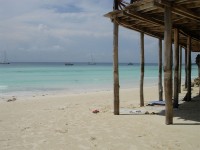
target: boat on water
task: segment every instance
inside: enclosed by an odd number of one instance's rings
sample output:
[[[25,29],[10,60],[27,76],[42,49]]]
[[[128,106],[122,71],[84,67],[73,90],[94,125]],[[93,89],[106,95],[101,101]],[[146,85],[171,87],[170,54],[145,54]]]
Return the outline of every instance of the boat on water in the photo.
[[[71,66],[75,64],[72,63],[65,63],[65,66]]]
[[[8,62],[0,62],[0,64],[11,64]]]
[[[96,65],[96,63],[93,57],[93,55],[91,55],[91,62],[88,62],[88,65]]]
[[[94,62],[88,62],[88,65],[96,65],[96,63]]]
[[[128,65],[135,65],[132,63],[128,63]]]
[[[7,57],[6,51],[4,51],[3,61],[1,62],[0,63],[1,64],[10,64],[10,62],[8,62]]]

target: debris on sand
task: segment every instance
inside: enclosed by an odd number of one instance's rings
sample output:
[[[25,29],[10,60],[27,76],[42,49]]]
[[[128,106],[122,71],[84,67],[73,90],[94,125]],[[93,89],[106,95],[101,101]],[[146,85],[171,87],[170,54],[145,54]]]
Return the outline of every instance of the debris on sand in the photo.
[[[91,111],[96,114],[99,113],[99,110],[95,109],[96,110]]]
[[[12,99],[8,99],[7,102],[12,102],[17,100],[14,96]]]

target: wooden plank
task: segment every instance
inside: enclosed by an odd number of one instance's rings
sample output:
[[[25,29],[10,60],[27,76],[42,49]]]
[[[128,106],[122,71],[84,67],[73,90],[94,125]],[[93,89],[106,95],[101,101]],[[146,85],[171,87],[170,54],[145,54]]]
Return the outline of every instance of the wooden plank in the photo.
[[[197,14],[196,14],[193,12],[185,8],[175,4],[176,3],[170,3],[169,1],[163,0],[154,0],[154,2],[155,6],[163,8],[166,6],[167,7],[171,7],[173,13],[177,14],[181,16],[183,16],[196,21],[200,22],[200,16]]]
[[[145,5],[153,1],[151,0],[141,0],[137,1],[139,0],[134,0],[134,3],[127,6],[126,9],[131,9],[135,7],[142,6],[140,5]]]
[[[154,4],[154,2],[149,2],[151,3],[147,3],[143,5],[141,5],[130,10],[138,11],[149,10],[155,9]]]
[[[117,0],[113,0],[113,10],[118,10],[119,8],[118,9],[119,5],[119,1]]]
[[[164,18],[165,25],[164,38],[164,59],[165,57],[164,64],[164,81],[165,99],[166,103],[165,107],[166,107],[165,113],[166,119],[166,125],[173,124],[173,114],[172,97],[172,51],[171,47],[172,43],[172,27],[171,12],[171,8],[169,7],[165,7]]]
[[[144,32],[143,33],[156,38],[162,38],[163,40],[163,35],[158,33],[157,31],[157,33],[153,32],[152,32],[146,28],[143,27],[139,25],[138,26],[133,24],[133,25],[126,21],[125,20],[117,19],[117,22],[121,25],[126,28],[140,32]]]
[[[119,78],[118,63],[118,32],[119,28],[117,23],[118,22],[114,21],[113,37],[113,65],[114,63],[113,68],[114,84],[114,113],[115,115],[119,115]]]
[[[190,9],[199,8],[200,7],[200,3],[193,3],[189,4],[185,4],[182,6]]]
[[[188,68],[187,70],[187,47],[185,50],[185,89],[187,89],[187,78],[188,80],[187,74],[188,76],[187,72]]]
[[[181,93],[181,86],[182,72],[182,46],[180,46],[179,49],[179,59],[180,57],[179,62],[179,93]]]
[[[140,58],[141,64],[141,68],[140,83],[140,105],[141,107],[144,106],[144,94],[143,90],[144,80],[144,33],[141,32],[140,35],[140,40],[141,44],[140,42],[141,54],[141,60]]]
[[[119,17],[120,13],[122,17],[123,15],[121,12],[123,11],[119,10],[112,10],[114,11],[104,14],[104,17],[108,17],[109,18],[114,19],[114,18],[117,14],[119,18],[120,16]]]
[[[198,0],[176,0],[176,4],[178,4],[179,6],[179,4],[183,5],[187,4],[190,5],[194,5],[192,4],[197,5],[199,5],[200,3],[200,1]]]
[[[192,37],[188,36],[187,41],[187,101],[191,101],[191,38]]]
[[[141,21],[146,24],[147,25],[145,25],[149,33],[151,32],[151,26],[153,25],[157,25],[163,27],[164,25],[163,21],[155,18],[158,15],[151,15],[155,17],[150,17],[145,15],[141,13],[130,11],[128,13],[124,11],[119,11],[121,12],[116,11],[109,14],[111,19],[115,17],[119,18],[121,17],[125,17],[130,19],[128,20],[137,20]],[[200,41],[200,37],[198,33],[199,32],[191,32],[190,28],[191,29],[194,29],[193,26],[195,27],[197,25],[198,27],[198,24],[195,25],[193,22],[193,24],[189,23],[189,28],[187,24],[182,26],[182,24],[176,23],[178,24],[174,24],[174,28],[179,28],[181,32],[182,33],[183,33],[192,37],[192,38],[197,40]],[[127,26],[132,25],[134,25],[134,21],[133,24],[127,22]],[[152,33],[154,34],[149,34],[154,37],[155,37],[156,33]],[[186,21],[189,19],[183,19]],[[176,17],[175,19],[177,19]]]
[[[187,9],[180,6],[174,5],[172,11],[174,11],[172,12],[181,16],[183,16],[190,19],[194,20],[198,22],[200,22],[200,16],[197,14],[196,14],[193,12]]]
[[[174,108],[178,108],[179,91],[178,88],[179,84],[177,83],[179,82],[178,77],[179,61],[179,31],[178,29],[174,29],[174,101],[173,106]]]
[[[129,10],[129,13],[125,12],[124,13],[123,11],[124,15],[131,17],[129,18],[133,17],[131,18],[136,18],[140,20],[142,20],[149,23],[161,26],[165,25],[164,24],[164,22],[159,20],[156,20],[147,16],[145,16],[139,13],[131,11],[131,13]]]
[[[158,84],[159,90],[158,88],[159,92],[159,101],[163,101],[163,93],[162,78],[162,39],[159,39],[159,77]]]

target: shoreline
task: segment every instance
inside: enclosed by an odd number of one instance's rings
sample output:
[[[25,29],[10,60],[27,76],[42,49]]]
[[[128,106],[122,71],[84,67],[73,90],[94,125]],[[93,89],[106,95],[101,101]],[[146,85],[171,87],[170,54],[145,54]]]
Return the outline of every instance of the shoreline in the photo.
[[[69,91],[64,90],[52,91],[40,91],[28,92],[30,91],[17,92],[1,93],[0,100],[1,102],[1,100],[5,101],[14,97],[17,100],[24,99],[28,97],[29,97],[29,100],[32,96],[33,98],[36,97],[52,96],[56,96],[55,97],[60,95],[61,96],[76,95],[93,94],[98,93],[102,93],[106,92],[113,93],[113,89],[95,89],[91,90],[91,89],[89,90],[85,90]],[[120,92],[128,91],[137,90],[139,91],[139,87],[134,87],[130,88],[124,88],[120,89]],[[148,85],[150,86],[145,86],[144,89],[153,88],[157,88],[157,86],[155,85]]]

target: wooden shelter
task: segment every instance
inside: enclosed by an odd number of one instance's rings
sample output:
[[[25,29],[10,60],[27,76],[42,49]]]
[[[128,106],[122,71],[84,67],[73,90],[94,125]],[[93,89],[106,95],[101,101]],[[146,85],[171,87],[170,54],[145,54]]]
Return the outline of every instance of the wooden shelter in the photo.
[[[173,107],[176,108],[178,107],[178,95],[180,87],[179,80],[180,82],[180,69],[179,64],[180,52],[179,47],[183,47],[186,51],[186,55],[187,87],[187,100],[190,101],[191,99],[191,52],[200,52],[200,0],[130,0],[128,3],[128,0],[114,0],[113,11],[106,14],[105,16],[110,18],[114,25],[114,29],[113,33],[114,39],[113,43],[114,51],[114,114],[117,115],[119,114],[119,88],[118,65],[118,27],[119,25],[129,29],[137,31],[141,33],[141,69],[140,92],[140,105],[143,106],[144,104],[143,95],[144,61],[144,34],[146,34],[159,39],[159,48],[162,52],[162,40],[164,40],[164,88],[166,107],[166,124],[173,124]],[[172,66],[174,63],[174,85],[172,86]],[[173,64],[172,47],[172,43],[174,43],[174,62]],[[172,103],[172,87],[174,88],[174,100]],[[160,64],[162,63],[162,59],[160,57]],[[161,57],[162,53],[159,56]]]

